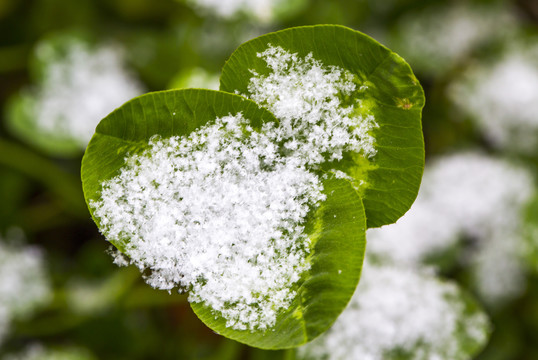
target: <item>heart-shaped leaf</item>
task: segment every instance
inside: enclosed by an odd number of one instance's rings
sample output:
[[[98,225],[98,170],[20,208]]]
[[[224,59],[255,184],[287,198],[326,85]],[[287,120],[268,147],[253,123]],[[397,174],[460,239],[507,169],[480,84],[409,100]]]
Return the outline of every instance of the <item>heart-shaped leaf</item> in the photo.
[[[174,90],[147,94],[129,101],[101,121],[85,153],[82,164],[82,177],[85,197],[93,217],[103,234],[136,265],[146,272],[148,282],[155,287],[169,290],[175,287],[188,291],[192,307],[201,320],[214,330],[228,337],[250,345],[270,349],[294,347],[309,341],[330,327],[352,296],[359,279],[364,251],[366,222],[361,199],[350,182],[332,173],[308,167],[304,160],[289,154],[270,136],[278,133],[279,122],[271,113],[246,98],[224,92],[205,90]]]
[[[292,123],[305,122],[312,124],[311,133],[316,133],[320,128],[326,131],[334,128],[331,119],[347,119],[343,124],[349,128],[336,129],[329,140],[331,144],[323,148],[327,159],[332,160],[319,166],[326,170],[338,170],[342,172],[341,177],[349,177],[363,200],[367,218],[368,227],[376,227],[394,222],[407,211],[417,195],[424,164],[424,146],[421,125],[421,111],[424,104],[423,90],[407,63],[399,56],[364,34],[342,26],[327,25],[293,28],[264,35],[242,44],[232,55],[225,65],[221,77],[221,90],[243,94],[271,110],[280,121]],[[342,145],[341,130],[357,130],[355,138]],[[290,141],[294,141],[295,134],[290,134]]]

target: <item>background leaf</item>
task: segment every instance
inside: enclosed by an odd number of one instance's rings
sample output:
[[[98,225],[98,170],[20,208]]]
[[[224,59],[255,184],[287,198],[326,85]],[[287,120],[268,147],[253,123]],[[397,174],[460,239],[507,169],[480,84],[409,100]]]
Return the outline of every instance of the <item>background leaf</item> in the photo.
[[[6,120],[7,119],[6,125],[12,133],[21,139],[46,153],[56,156],[71,157],[80,156],[82,150],[80,144],[71,137],[57,133],[48,133],[39,128],[38,124],[36,124],[36,115],[34,109],[36,100],[26,94],[18,94],[12,98],[8,104]]]
[[[330,168],[335,168],[344,171],[355,178],[357,182],[364,181],[367,186],[362,186],[360,190],[366,212],[368,227],[377,227],[394,222],[407,211],[417,195],[424,164],[424,145],[421,124],[421,113],[424,102],[423,90],[407,63],[399,56],[364,34],[342,26],[330,25],[291,28],[261,36],[245,43],[236,50],[224,66],[221,77],[221,90],[249,95],[248,86],[253,70],[262,75],[270,73],[266,63],[256,55],[266,50],[270,44],[304,57],[311,53],[315,59],[319,60],[326,66],[337,66],[347,70],[356,75],[359,83],[369,86],[361,95],[361,100],[368,105],[380,127],[372,131],[376,144],[377,154],[370,159],[350,153],[340,162],[326,165]]]
[[[29,67],[29,76],[37,83],[31,88],[22,89],[8,101],[6,109],[6,125],[12,134],[44,153],[54,156],[67,158],[71,157],[76,158],[82,154],[84,147],[74,136],[59,129],[55,131],[44,129],[39,119],[41,110],[39,93],[35,92],[46,82],[48,68],[68,54],[69,47],[75,44],[91,44],[91,39],[90,35],[75,31],[68,33],[56,33],[50,34],[40,41],[28,59]],[[50,48],[48,53],[38,50],[44,47]]]
[[[415,268],[387,263],[372,263],[367,255],[361,282],[348,306],[331,329],[315,340],[296,350],[297,359],[306,360],[349,359],[383,359],[390,360],[445,359],[462,360],[469,359],[480,351],[487,342],[491,328],[487,316],[473,298],[453,282],[441,279],[428,268]]]

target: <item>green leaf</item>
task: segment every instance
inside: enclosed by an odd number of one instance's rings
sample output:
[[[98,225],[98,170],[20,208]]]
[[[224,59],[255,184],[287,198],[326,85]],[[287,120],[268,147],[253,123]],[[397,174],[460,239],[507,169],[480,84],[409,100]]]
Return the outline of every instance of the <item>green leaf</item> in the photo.
[[[335,169],[343,171],[355,179],[354,183],[363,199],[368,227],[377,227],[394,222],[406,212],[416,197],[420,183],[424,162],[424,146],[421,125],[421,113],[424,102],[423,90],[407,63],[399,56],[364,34],[342,26],[327,25],[292,28],[264,35],[242,44],[232,55],[223,68],[221,79],[221,90],[243,94],[248,97],[252,95],[248,88],[254,71],[262,76],[270,73],[264,60],[256,55],[265,51],[269,46],[280,47],[303,58],[310,54],[325,66],[335,66],[352,72],[357,89],[349,99],[341,99],[343,104],[352,105],[355,112],[372,114],[379,127],[369,132],[375,139],[376,155],[370,158],[356,153],[346,153],[342,161],[325,164],[326,169]]]
[[[226,327],[224,319],[215,316],[208,307],[197,303],[190,304],[194,311],[203,322],[218,333],[225,336],[252,346],[267,349],[279,349],[295,347],[304,344],[318,336],[329,328],[346,306],[354,292],[360,276],[365,248],[365,223],[364,210],[360,199],[353,188],[347,181],[339,179],[331,179],[324,182],[325,193],[328,199],[306,220],[306,230],[313,244],[310,271],[304,275],[302,280],[295,289],[298,294],[287,311],[280,314],[275,327],[264,331],[238,331]]]
[[[125,158],[129,155],[140,153],[147,149],[150,138],[156,135],[166,138],[174,136],[185,136],[219,117],[240,112],[259,122],[276,121],[272,114],[265,110],[260,108],[253,102],[242,97],[217,91],[184,89],[149,93],[132,99],[111,113],[100,122],[87,148],[82,161],[81,175],[86,202],[89,206],[89,201],[100,199],[101,183],[119,174],[120,170],[125,164]],[[99,221],[94,216],[94,220],[99,226]]]
[[[29,71],[31,79],[34,83],[33,87],[24,89],[9,99],[6,109],[6,125],[11,133],[27,143],[50,155],[65,157],[77,157],[82,154],[84,147],[75,137],[65,132],[46,130],[39,123],[40,96],[38,90],[47,79],[46,74],[54,63],[60,61],[68,54],[70,47],[77,44],[90,44],[89,36],[80,32],[70,32],[68,33],[52,33],[43,38],[34,48],[29,61]]]
[[[525,206],[522,212],[523,222],[523,235],[525,246],[524,258],[532,271],[536,273],[538,269],[538,195],[536,193],[528,202]]]
[[[311,242],[309,260],[311,267],[292,288],[298,292],[291,306],[278,314],[276,324],[268,330],[235,330],[226,327],[226,320],[218,313],[201,303],[191,303],[192,307],[200,319],[215,331],[225,336],[252,346],[270,349],[288,348],[300,345],[316,337],[330,326],[345,307],[352,295],[359,280],[364,252],[366,222],[361,199],[349,181],[336,178],[329,174],[323,181],[326,199],[317,209],[312,209],[303,224]],[[102,183],[118,175],[124,165],[126,156],[140,153],[147,149],[150,138],[156,135],[166,138],[173,136],[185,136],[220,117],[241,112],[251,123],[254,129],[260,129],[263,123],[277,121],[271,113],[249,100],[237,95],[217,91],[188,89],[150,93],[131,100],[110,114],[99,124],[82,160],[82,181],[86,201],[99,200]],[[93,208],[88,206],[101,230],[100,220],[93,215]],[[122,251],[122,243],[113,243]]]
[[[13,134],[29,144],[50,155],[61,157],[77,157],[82,154],[99,120],[118,105],[141,92],[139,84],[131,75],[123,69],[123,59],[121,51],[108,45],[99,45],[84,33],[68,32],[48,35],[35,45],[30,60],[29,71],[32,83],[10,99],[6,112],[7,127]]]
[[[490,339],[493,329],[491,321],[488,317],[481,304],[479,304],[475,298],[464,289],[459,286],[459,294],[451,299],[454,303],[459,302],[463,309],[462,316],[457,321],[456,340],[459,346],[459,351],[462,355],[462,358],[474,358],[483,351]],[[472,322],[482,325],[477,329],[473,329]]]
[[[58,133],[44,132],[38,125],[36,121],[35,106],[35,99],[29,94],[23,93],[13,97],[8,103],[6,114],[6,125],[11,133],[27,143],[32,145],[50,155],[66,157],[77,157],[83,152],[80,143],[71,137]]]

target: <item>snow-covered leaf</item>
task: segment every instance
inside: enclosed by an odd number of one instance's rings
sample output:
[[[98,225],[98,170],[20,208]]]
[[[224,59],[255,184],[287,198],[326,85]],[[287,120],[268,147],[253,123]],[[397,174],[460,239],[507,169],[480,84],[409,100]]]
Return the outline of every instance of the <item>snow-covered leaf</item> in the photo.
[[[408,65],[402,58],[364,34],[342,26],[320,25],[293,28],[261,36],[243,44],[235,51],[225,65],[221,77],[221,90],[243,94],[272,111],[284,125],[310,127],[309,133],[326,133],[326,138],[319,142],[299,141],[305,153],[320,151],[327,161],[318,162],[321,169],[336,172],[351,182],[363,199],[369,227],[376,227],[394,222],[407,211],[417,195],[424,164],[424,147],[421,126],[421,115],[424,99],[422,88]],[[297,134],[288,132],[289,147],[294,147]]]
[[[359,279],[364,251],[366,222],[361,199],[348,181],[309,165],[308,160],[279,142],[280,124],[272,114],[252,101],[237,95],[217,91],[189,89],[150,93],[127,102],[100,122],[83,158],[82,175],[84,191],[92,216],[107,239],[121,251],[115,258],[119,264],[132,263],[145,271],[146,281],[155,288],[167,290],[178,288],[189,292],[189,300],[198,317],[216,332],[252,346],[272,349],[298,346],[312,339],[330,327],[351,298]]]

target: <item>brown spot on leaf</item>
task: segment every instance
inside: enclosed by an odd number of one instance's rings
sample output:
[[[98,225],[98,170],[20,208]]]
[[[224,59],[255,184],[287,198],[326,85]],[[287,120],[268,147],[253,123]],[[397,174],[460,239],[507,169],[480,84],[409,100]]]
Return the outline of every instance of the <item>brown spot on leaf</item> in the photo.
[[[398,98],[397,97],[396,102],[397,106],[405,110],[409,110],[413,105],[408,98],[402,98],[404,99]]]

